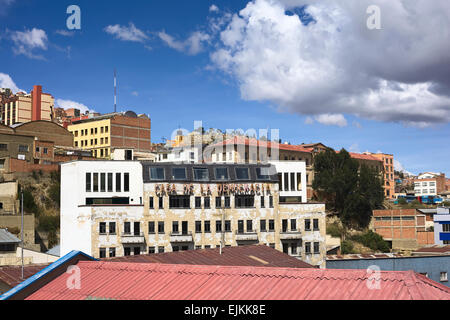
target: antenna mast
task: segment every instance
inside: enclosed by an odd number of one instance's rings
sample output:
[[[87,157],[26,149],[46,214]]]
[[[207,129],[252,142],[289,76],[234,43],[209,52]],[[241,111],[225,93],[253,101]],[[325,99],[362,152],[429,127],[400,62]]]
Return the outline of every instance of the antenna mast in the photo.
[[[114,113],[118,112],[117,111],[117,82],[116,69],[114,69]]]

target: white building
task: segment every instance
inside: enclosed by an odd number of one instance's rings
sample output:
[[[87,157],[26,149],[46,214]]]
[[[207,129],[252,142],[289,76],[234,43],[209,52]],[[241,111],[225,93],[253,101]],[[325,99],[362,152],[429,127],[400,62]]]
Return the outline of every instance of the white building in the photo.
[[[437,212],[433,217],[434,223],[434,229],[435,245],[450,245],[450,208],[438,207]]]

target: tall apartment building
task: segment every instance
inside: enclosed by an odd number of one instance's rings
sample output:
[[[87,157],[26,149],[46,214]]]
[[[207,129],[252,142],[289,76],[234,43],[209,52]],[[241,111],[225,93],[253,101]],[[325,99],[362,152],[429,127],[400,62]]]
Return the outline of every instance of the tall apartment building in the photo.
[[[265,244],[317,266],[325,267],[325,205],[316,203],[281,203],[275,166],[268,164],[185,164],[125,161],[78,161],[61,164],[61,255],[76,249],[97,257],[108,257],[215,247],[254,244]]]
[[[74,146],[86,150],[91,150],[92,154],[95,158],[110,159],[112,153],[116,149],[129,149],[138,152],[151,152],[151,120],[145,115],[137,115],[131,111],[120,113],[112,113],[72,122],[72,125],[68,125],[68,130],[74,134]]]
[[[394,167],[394,157],[392,154],[376,153],[364,153],[370,155],[382,161],[383,163],[384,173],[384,183],[385,197],[388,199],[394,199],[395,197],[395,190]]]
[[[446,178],[444,173],[437,173],[427,172],[419,175],[414,181],[414,188],[415,196],[436,196],[446,191]]]
[[[2,98],[0,102],[0,123],[9,126],[19,123],[23,123],[40,120],[53,121],[54,117],[54,99],[52,95],[42,92],[42,86],[36,84],[30,94],[20,92],[12,95],[10,90],[3,90]]]

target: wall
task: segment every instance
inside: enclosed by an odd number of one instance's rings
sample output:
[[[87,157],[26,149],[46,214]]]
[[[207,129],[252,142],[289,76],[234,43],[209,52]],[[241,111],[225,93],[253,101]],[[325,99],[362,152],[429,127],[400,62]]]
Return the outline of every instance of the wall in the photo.
[[[27,161],[10,158],[9,161],[9,172],[28,172],[37,171],[41,170],[45,172],[58,171],[59,169],[59,165],[57,164],[35,164],[27,162]]]
[[[6,182],[0,183],[0,203],[2,203],[2,206],[0,206],[0,215],[5,214],[10,214],[17,213],[19,206],[19,200],[17,199],[18,185],[17,180],[12,182]]]
[[[428,277],[433,280],[446,286],[450,286],[449,282],[440,282],[440,272],[446,272],[450,276],[450,255],[445,256],[437,256],[415,257],[389,258],[367,259],[363,259],[355,260],[351,259],[343,260],[327,260],[327,269],[366,269],[370,266],[375,265],[379,267],[383,271],[405,271],[412,270],[418,273],[428,273]]]
[[[0,150],[0,159],[10,157],[17,159],[19,155],[23,155],[27,161],[33,161],[33,155],[34,137],[28,136],[17,135],[0,133],[0,143],[7,144],[7,150]],[[28,151],[23,152],[23,151],[19,152],[19,145],[24,145],[28,147]]]
[[[34,214],[24,214],[24,241],[25,247],[33,249],[39,250],[39,245],[35,245],[35,219]],[[21,229],[21,214],[17,215],[0,215],[0,227],[5,228],[10,228],[8,229],[16,228]],[[15,237],[21,238],[20,234]]]
[[[24,258],[24,265],[33,264],[37,264],[50,263],[55,261],[59,259],[59,257],[47,254],[42,252],[26,249],[24,248],[23,252]],[[20,246],[18,246],[16,252],[6,255],[0,254],[0,265],[21,265],[22,261],[22,250]]]

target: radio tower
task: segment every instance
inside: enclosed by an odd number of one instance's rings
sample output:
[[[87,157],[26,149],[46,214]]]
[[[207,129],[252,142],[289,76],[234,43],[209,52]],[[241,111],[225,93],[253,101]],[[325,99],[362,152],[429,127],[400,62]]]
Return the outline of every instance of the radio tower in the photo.
[[[117,107],[117,82],[116,69],[114,69],[114,113],[116,113]]]

